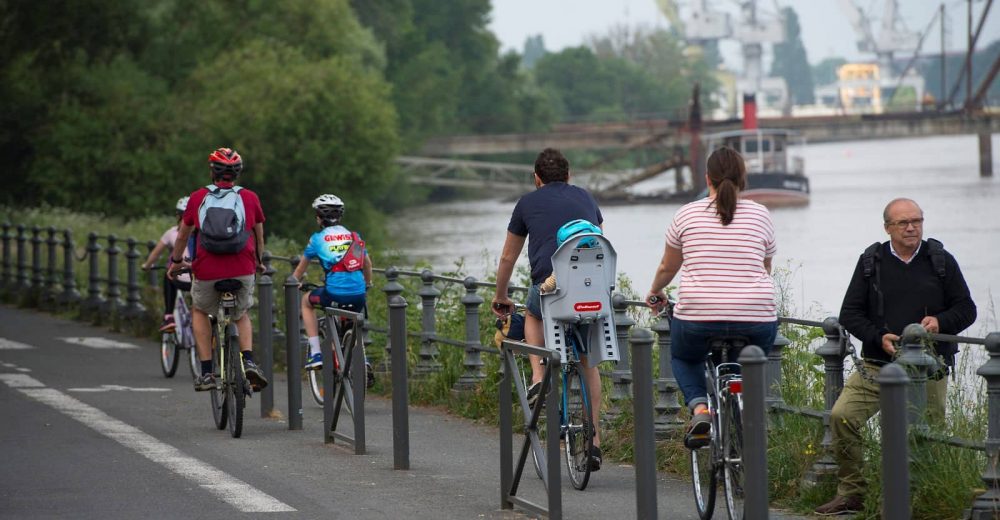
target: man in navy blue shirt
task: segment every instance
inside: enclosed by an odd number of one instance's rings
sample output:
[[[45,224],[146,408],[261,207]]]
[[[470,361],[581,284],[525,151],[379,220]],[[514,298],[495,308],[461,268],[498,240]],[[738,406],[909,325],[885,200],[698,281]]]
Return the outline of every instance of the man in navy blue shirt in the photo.
[[[551,257],[557,249],[556,232],[566,222],[580,218],[601,226],[603,218],[595,200],[590,193],[579,187],[568,184],[570,176],[568,160],[557,149],[547,148],[537,156],[534,165],[534,179],[536,190],[520,198],[514,208],[497,270],[497,290],[492,302],[492,311],[500,317],[513,311],[513,303],[508,296],[508,285],[516,262],[527,238],[532,283],[526,304],[525,329],[525,343],[544,347],[544,333],[541,315],[539,286],[553,271]],[[532,382],[528,391],[529,404],[533,405],[538,396],[544,372],[538,356],[530,356],[532,371]],[[593,403],[601,403],[601,386],[600,377],[596,366],[589,366],[583,371]],[[591,456],[591,469],[599,469],[601,462],[599,431],[594,440],[595,449]],[[593,406],[594,424],[599,424],[599,406]]]

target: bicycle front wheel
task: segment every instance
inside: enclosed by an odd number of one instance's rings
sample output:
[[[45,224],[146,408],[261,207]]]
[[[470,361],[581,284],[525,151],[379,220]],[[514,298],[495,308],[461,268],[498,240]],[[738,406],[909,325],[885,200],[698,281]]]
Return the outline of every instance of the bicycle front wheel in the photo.
[[[222,430],[226,428],[228,421],[228,412],[226,400],[226,392],[222,389],[218,383],[220,377],[224,375],[222,369],[226,361],[225,351],[220,346],[217,333],[213,328],[212,345],[213,343],[212,354],[213,372],[216,376],[217,382],[216,386],[210,391],[213,416],[217,429]]]
[[[724,401],[725,412],[722,418],[723,441],[722,443],[724,484],[729,520],[742,520],[744,516],[745,478],[743,459],[742,400],[742,394],[729,394]]]
[[[161,351],[160,356],[161,364],[161,368],[165,377],[172,378],[176,373],[179,355],[178,352],[177,338],[174,332],[163,332],[161,336]]]
[[[592,405],[584,381],[583,375],[578,366],[573,365],[568,368],[564,381],[563,396],[565,419],[565,433],[564,446],[565,458],[571,483],[576,490],[584,490],[588,484],[592,468],[590,462],[590,454],[593,450],[595,433],[591,412]]]
[[[322,406],[324,402],[324,394],[323,371],[321,366],[319,369],[307,370],[307,379],[312,397],[319,406]],[[319,325],[319,337],[321,342],[325,340],[326,336],[326,329],[325,320],[320,320]],[[308,347],[304,350],[308,359],[309,352]]]
[[[225,380],[226,399],[229,418],[229,430],[233,438],[238,438],[242,435],[245,401],[246,396],[245,391],[246,382],[242,364],[242,358],[239,347],[238,336],[227,330],[226,338],[228,343],[227,354],[229,358],[226,367],[227,374]],[[229,325],[235,330],[235,325]]]
[[[188,355],[189,363],[189,367],[191,375],[193,379],[197,379],[200,374],[201,367],[197,352],[197,347],[192,345],[188,348],[189,356]]]
[[[718,451],[716,447],[718,442],[717,432],[713,432],[712,441],[708,445],[698,449],[690,450],[690,454],[693,488],[698,515],[701,520],[709,520],[713,515],[715,504],[718,481],[718,474],[716,462]]]

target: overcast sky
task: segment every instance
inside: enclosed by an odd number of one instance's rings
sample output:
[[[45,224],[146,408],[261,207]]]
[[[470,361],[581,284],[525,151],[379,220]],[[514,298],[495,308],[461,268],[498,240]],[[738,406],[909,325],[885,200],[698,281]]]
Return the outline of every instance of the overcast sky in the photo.
[[[658,9],[656,0],[493,0],[493,13],[491,27],[505,49],[513,49],[522,52],[525,38],[540,33],[549,52],[582,44],[587,36],[606,34],[609,26],[620,25],[668,28],[668,22]],[[763,0],[757,3],[764,10],[776,13],[775,4],[793,7],[798,14],[809,61],[815,65],[824,58],[838,56],[853,61],[874,60],[874,56],[861,54],[856,50],[855,33],[837,0]],[[947,44],[948,51],[960,51],[966,48],[967,0],[945,0],[950,35]],[[906,26],[916,32],[923,31],[943,2],[937,0],[900,0],[900,11]],[[1000,8],[991,9],[977,48],[1000,37]],[[883,0],[853,0],[856,4],[873,14],[872,28],[877,39]],[[940,26],[935,22],[924,44],[922,54],[938,53],[940,49]],[[741,67],[738,44],[722,42],[722,50],[728,66]],[[711,4],[736,16],[739,3],[735,0],[711,0]],[[975,0],[973,4],[974,25],[985,6],[985,0]],[[683,19],[690,1],[681,1]]]

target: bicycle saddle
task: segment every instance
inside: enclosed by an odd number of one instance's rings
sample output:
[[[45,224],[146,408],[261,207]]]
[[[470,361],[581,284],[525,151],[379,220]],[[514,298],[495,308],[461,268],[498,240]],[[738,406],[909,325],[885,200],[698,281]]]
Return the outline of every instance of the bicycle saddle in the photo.
[[[243,288],[243,283],[239,280],[235,279],[223,279],[215,282],[214,287],[216,291],[221,292],[236,292]]]
[[[729,361],[730,362],[735,362],[741,350],[749,344],[749,338],[745,336],[733,335],[712,336],[707,341],[711,353],[715,356],[725,354],[721,362]]]

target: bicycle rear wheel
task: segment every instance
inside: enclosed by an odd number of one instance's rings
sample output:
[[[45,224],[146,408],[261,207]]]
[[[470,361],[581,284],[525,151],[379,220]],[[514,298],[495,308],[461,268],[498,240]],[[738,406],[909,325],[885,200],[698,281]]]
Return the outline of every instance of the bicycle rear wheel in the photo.
[[[223,363],[226,361],[225,356],[225,351],[220,346],[217,333],[213,326],[212,346],[213,344],[212,353],[213,372],[216,376],[217,382],[216,386],[210,391],[213,416],[216,427],[221,430],[226,428],[228,421],[228,412],[226,400],[226,392],[222,389],[218,383],[219,378],[223,375]]]
[[[690,456],[693,488],[697,511],[701,520],[709,520],[713,515],[718,484],[718,468],[716,461],[719,453],[718,448],[719,439],[718,432],[712,432],[711,441],[708,445],[698,449],[690,450]]]
[[[723,470],[724,484],[729,520],[742,520],[744,516],[745,478],[743,459],[742,402],[742,396],[738,394],[730,394],[724,400],[725,412],[722,418],[722,430]]]
[[[591,472],[590,455],[593,449],[594,443],[595,429],[592,420],[590,400],[579,365],[569,365],[565,375],[563,393],[563,402],[565,417],[565,425],[564,448],[566,464],[571,482],[574,488],[578,490],[584,490],[588,484]]]
[[[229,325],[234,331],[227,331],[226,337],[228,343],[227,354],[229,358],[227,365],[227,373],[224,385],[226,392],[227,407],[229,418],[229,430],[233,438],[239,438],[242,433],[246,393],[245,389],[246,383],[239,346],[239,338],[235,333],[235,325]]]
[[[188,349],[189,368],[192,378],[195,379],[200,375],[200,361],[198,357],[197,350],[196,346],[191,345]]]
[[[165,377],[172,378],[176,373],[179,355],[179,348],[177,344],[177,338],[174,332],[163,332],[161,336],[161,350],[160,354],[161,368]]]

